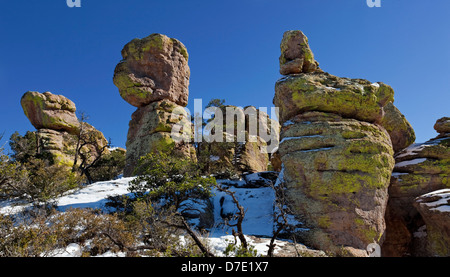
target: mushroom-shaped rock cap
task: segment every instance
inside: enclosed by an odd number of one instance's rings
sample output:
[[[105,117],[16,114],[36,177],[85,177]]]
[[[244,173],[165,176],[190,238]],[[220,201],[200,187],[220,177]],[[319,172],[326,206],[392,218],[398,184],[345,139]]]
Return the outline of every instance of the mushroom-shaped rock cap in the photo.
[[[71,100],[61,95],[56,95],[49,92],[42,93],[30,91],[28,91],[21,97],[21,104],[25,114],[36,129],[49,129],[59,131],[66,131],[70,133],[76,133],[79,128],[79,122],[76,116],[76,106]]]
[[[319,63],[315,61],[313,53],[310,48],[308,43],[308,39],[302,32],[298,30],[284,32],[280,47],[281,48],[280,65],[280,73],[284,75],[314,72],[319,69]]]
[[[123,60],[116,67],[113,80],[114,84],[118,87],[121,97],[130,104],[136,107],[143,107],[153,102],[166,99],[182,106],[187,106],[189,92],[188,91],[190,72],[188,64],[188,54],[185,46],[179,41],[161,34],[153,34],[145,38],[133,40],[124,46],[122,53]]]

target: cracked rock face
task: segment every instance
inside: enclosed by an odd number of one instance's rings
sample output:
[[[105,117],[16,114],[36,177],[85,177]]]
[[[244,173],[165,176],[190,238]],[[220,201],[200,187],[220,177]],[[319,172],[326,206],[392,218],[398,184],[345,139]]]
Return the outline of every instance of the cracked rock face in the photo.
[[[126,165],[124,171],[124,176],[133,176],[135,168],[140,157],[152,152],[163,152],[170,153],[174,151],[185,157],[191,157],[193,149],[189,145],[177,143],[171,136],[172,127],[176,124],[180,124],[183,122],[187,122],[187,118],[185,114],[173,115],[172,112],[180,106],[168,100],[162,100],[150,104],[144,107],[138,109],[132,114],[132,118],[129,124],[126,146],[127,150]],[[191,128],[187,124],[185,128]]]
[[[159,34],[154,34],[142,39],[135,39],[125,45],[122,51],[123,60],[116,66],[113,79],[114,83],[119,89],[120,94],[125,101],[136,107],[142,107],[156,101],[167,99],[181,106],[187,106],[189,91],[188,90],[190,74],[190,70],[188,64],[188,54],[185,46],[178,40]]]
[[[351,246],[346,250],[359,252],[362,256],[367,246],[375,241],[379,243],[385,228],[384,215],[388,197],[387,192],[391,171],[394,165],[393,152],[389,136],[383,128],[373,124],[352,119],[345,119],[335,114],[316,112],[307,112],[291,119],[293,124],[283,127],[279,151],[283,165],[284,180],[286,184],[286,194],[291,203],[291,207],[311,231],[303,233],[303,239],[307,241],[319,249],[337,251],[336,246],[341,245]]]

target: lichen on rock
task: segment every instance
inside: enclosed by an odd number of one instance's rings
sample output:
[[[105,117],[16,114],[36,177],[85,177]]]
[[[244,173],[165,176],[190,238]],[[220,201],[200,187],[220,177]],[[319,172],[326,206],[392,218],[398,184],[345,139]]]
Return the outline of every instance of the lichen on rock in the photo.
[[[276,82],[274,103],[280,110],[280,122],[283,126],[280,135],[281,142],[278,151],[282,164],[285,187],[290,207],[294,213],[305,225],[306,230],[297,235],[308,245],[337,255],[350,256],[368,256],[368,245],[383,243],[385,230],[385,215],[388,198],[388,187],[394,165],[394,151],[390,135],[382,125],[385,114],[384,107],[394,101],[394,91],[390,86],[380,82],[374,83],[361,79],[341,78],[322,71],[315,62],[306,37],[299,31],[289,31],[284,34],[281,45],[280,72],[285,76]]]
[[[119,91],[123,99],[135,107],[144,107],[152,102],[167,99],[181,106],[186,106],[188,101],[188,91],[190,72],[186,47],[179,41],[161,34],[154,34],[142,39],[134,39],[125,45],[122,51],[123,60],[116,66],[113,80]]]

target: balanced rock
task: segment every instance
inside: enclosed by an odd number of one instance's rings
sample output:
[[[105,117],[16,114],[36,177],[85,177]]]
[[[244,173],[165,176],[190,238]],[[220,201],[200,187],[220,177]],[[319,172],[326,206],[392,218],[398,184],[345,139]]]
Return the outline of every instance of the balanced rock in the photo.
[[[423,219],[417,210],[414,206],[415,199],[420,196],[438,190],[448,188],[450,181],[450,133],[446,133],[442,132],[439,136],[424,143],[413,144],[395,155],[396,164],[392,174],[391,183],[389,189],[389,196],[388,211],[386,216],[387,228],[385,245],[382,249],[386,256],[399,256],[420,255],[421,250],[414,247],[419,244],[420,239],[414,236],[423,225]],[[445,131],[439,128],[446,118],[437,121],[438,130]],[[398,230],[403,230],[402,234],[398,234]]]
[[[25,114],[36,129],[48,129],[60,131],[65,131],[74,135],[79,129],[79,122],[75,113],[76,109],[75,105],[72,101],[61,95],[55,95],[49,92],[42,93],[29,91],[24,94],[21,100],[21,104]]]
[[[368,256],[370,246],[383,244],[385,225],[384,216],[388,199],[388,191],[389,181],[394,164],[394,152],[389,134],[380,124],[384,115],[384,106],[393,101],[394,92],[391,87],[382,83],[374,83],[360,79],[341,78],[318,70],[286,71],[282,68],[282,72],[291,74],[276,81],[274,103],[280,109],[281,139],[279,150],[282,166],[280,182],[284,183],[286,196],[295,217],[304,224],[305,231],[298,234],[307,245],[338,255],[351,256]],[[281,46],[282,56],[292,48],[292,52],[302,52],[297,50],[299,46],[305,46],[305,40],[291,45],[284,43],[293,31],[285,33]]]
[[[191,158],[196,154],[191,145],[185,143],[185,139],[180,142],[171,135],[171,130],[176,124],[184,126],[184,122],[188,122],[187,113],[179,112],[188,104],[190,70],[188,64],[188,54],[185,46],[179,41],[161,34],[153,34],[145,38],[132,40],[123,47],[122,54],[123,60],[116,66],[113,80],[122,98],[130,104],[138,108],[133,114],[130,122],[126,145],[127,149],[126,165],[124,171],[124,176],[132,176],[140,157],[152,152],[165,152]]]
[[[54,163],[72,167],[75,162],[75,157],[77,142],[79,140],[85,142],[79,152],[85,156],[87,162],[92,162],[100,155],[108,152],[108,142],[102,133],[94,127],[85,122],[80,122],[75,114],[76,110],[75,104],[69,99],[61,95],[55,95],[49,92],[42,93],[29,91],[25,93],[21,99],[21,104],[25,114],[36,129],[41,151],[49,153]]]
[[[419,197],[415,199],[414,205],[422,217],[426,225],[426,241],[424,254],[429,257],[450,257],[450,189],[444,189],[442,190],[434,191]]]
[[[190,72],[188,64],[188,54],[185,46],[178,40],[159,34],[154,34],[142,39],[135,39],[125,45],[122,51],[123,60],[116,66],[113,80],[119,91],[123,99],[135,107],[143,107],[153,102],[166,99],[182,106],[186,106],[188,101],[188,91]]]

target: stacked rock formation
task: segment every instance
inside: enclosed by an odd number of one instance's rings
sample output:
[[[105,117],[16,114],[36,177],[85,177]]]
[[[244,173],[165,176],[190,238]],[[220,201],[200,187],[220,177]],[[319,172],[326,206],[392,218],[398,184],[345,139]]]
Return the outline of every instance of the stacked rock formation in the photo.
[[[389,192],[390,197],[386,216],[387,226],[387,233],[386,240],[383,250],[385,256],[407,256],[411,255],[416,256],[424,252],[422,248],[423,244],[422,236],[418,230],[424,225],[423,219],[430,223],[431,219],[426,220],[414,206],[415,199],[420,196],[434,191],[444,189],[450,187],[450,118],[445,117],[438,120],[435,125],[435,129],[440,135],[424,143],[414,144],[396,154],[395,158],[396,163],[392,177]]]
[[[251,173],[267,171],[271,154],[278,148],[279,140],[279,131],[280,127],[277,120],[271,119],[267,113],[252,106],[248,106],[244,108],[228,105],[220,107],[223,117],[214,120],[222,120],[219,122],[211,122],[212,126],[219,124],[222,133],[216,135],[223,138],[223,142],[216,142],[202,143],[202,148],[209,154],[210,171],[220,174],[225,173],[220,171],[233,169],[237,174],[247,173]],[[227,117],[230,117],[230,122],[227,122]],[[214,129],[214,135],[218,131]]]
[[[90,138],[95,138],[97,146],[107,152],[106,147],[108,143],[103,134],[92,126],[84,122],[81,124],[76,115],[76,106],[71,100],[61,95],[55,95],[49,92],[42,93],[29,91],[24,94],[21,99],[21,104],[25,114],[36,129],[39,140],[43,142],[41,146],[42,150],[50,154],[55,163],[65,165],[72,167],[75,160],[74,158],[77,138],[81,135],[89,134]],[[82,152],[88,153],[91,160],[95,159],[100,153],[88,144]]]
[[[130,122],[126,145],[127,151],[126,166],[124,172],[124,176],[132,176],[140,157],[152,152],[164,151],[186,157],[192,157],[195,153],[191,147],[185,143],[174,140],[171,135],[173,125],[187,120],[186,115],[181,113],[176,116],[172,116],[174,109],[178,111],[188,103],[190,70],[188,64],[188,55],[186,47],[179,41],[161,34],[153,34],[145,38],[133,40],[124,46],[122,53],[123,60],[116,66],[113,81],[118,88],[122,98],[130,104],[138,108],[133,114]]]
[[[281,139],[279,153],[282,164],[282,176],[291,210],[307,230],[300,234],[306,245],[338,255],[367,256],[368,245],[382,244],[385,227],[384,215],[388,199],[388,189],[391,173],[394,166],[394,151],[389,133],[382,126],[385,113],[384,108],[394,102],[394,92],[391,87],[382,83],[372,83],[366,80],[342,78],[323,72],[315,60],[305,35],[300,31],[289,31],[284,34],[281,44],[280,73],[286,76],[277,81],[275,89],[274,105],[280,108]],[[400,141],[398,148],[404,147],[410,142]]]

